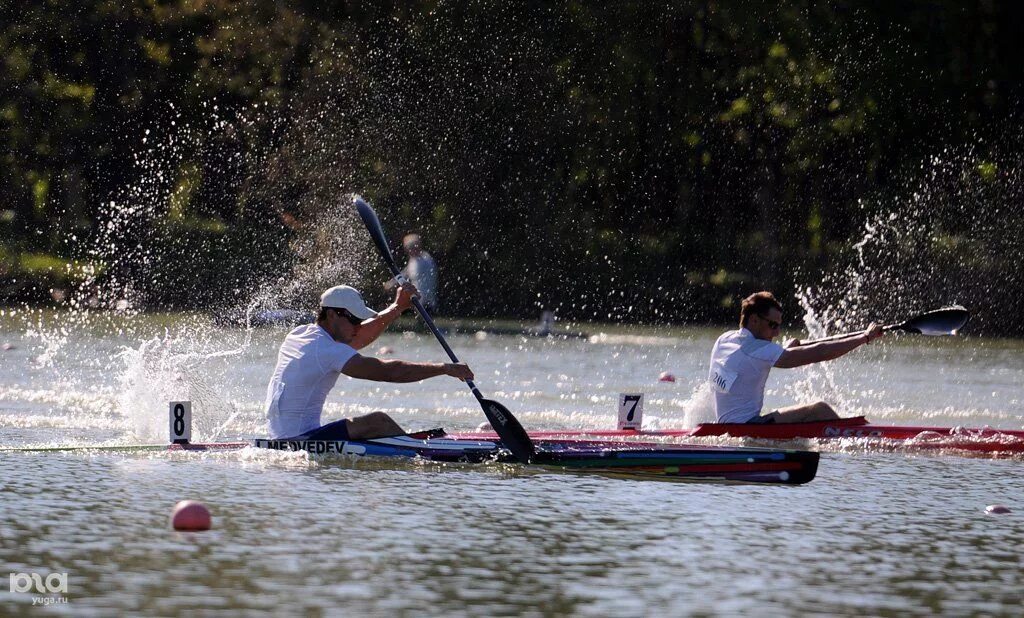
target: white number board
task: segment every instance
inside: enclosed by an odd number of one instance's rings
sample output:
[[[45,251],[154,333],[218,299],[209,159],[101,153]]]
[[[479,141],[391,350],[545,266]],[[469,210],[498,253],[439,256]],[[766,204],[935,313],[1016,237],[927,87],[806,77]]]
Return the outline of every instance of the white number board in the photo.
[[[170,402],[169,407],[169,438],[171,443],[188,443],[191,439],[191,426],[192,406],[190,401],[183,401],[179,402]]]
[[[640,430],[642,426],[643,400],[643,393],[637,394],[620,394],[618,400],[618,430],[628,429],[635,430]]]

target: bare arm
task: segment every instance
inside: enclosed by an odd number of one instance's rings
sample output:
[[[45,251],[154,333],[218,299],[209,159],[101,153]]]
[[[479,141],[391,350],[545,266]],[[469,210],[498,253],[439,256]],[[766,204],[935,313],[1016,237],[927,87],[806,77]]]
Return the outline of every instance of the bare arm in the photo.
[[[345,375],[355,378],[377,381],[400,383],[414,382],[442,375],[448,375],[462,380],[474,378],[472,372],[465,364],[443,363],[423,363],[404,361],[395,359],[383,360],[356,354],[346,363],[342,371]]]
[[[397,291],[395,301],[385,310],[380,312],[377,316],[363,322],[360,326],[352,340],[349,344],[355,349],[362,349],[374,342],[386,329],[392,323],[406,310],[411,306],[411,299],[419,293],[412,284],[406,284]]]
[[[773,366],[783,368],[792,368],[814,363],[832,360],[844,355],[853,350],[882,336],[883,332],[880,326],[872,324],[866,331],[838,340],[801,345],[797,342],[786,349]]]
[[[348,344],[356,350],[362,349],[374,342],[384,331],[391,324],[402,314],[403,310],[393,303],[386,309],[378,313],[378,315],[362,323],[353,338]]]

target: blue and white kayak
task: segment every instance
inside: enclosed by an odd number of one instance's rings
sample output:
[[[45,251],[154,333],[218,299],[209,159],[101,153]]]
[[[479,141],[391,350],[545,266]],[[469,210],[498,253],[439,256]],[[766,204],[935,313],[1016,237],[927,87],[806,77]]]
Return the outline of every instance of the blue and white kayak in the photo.
[[[807,483],[815,477],[819,459],[819,453],[793,450],[691,445],[669,445],[654,443],[562,439],[564,440],[535,440],[536,452],[529,464],[573,470],[639,477],[670,479],[690,479],[795,484]],[[398,436],[387,438],[343,441],[307,440],[300,441],[257,439],[252,444],[257,448],[294,451],[302,450],[319,456],[332,454],[389,457],[418,457],[429,461],[450,462],[478,462],[492,461],[515,463],[514,457],[496,440],[476,440],[442,437],[424,439],[412,436]]]
[[[798,450],[692,445],[673,445],[645,442],[569,439],[539,439],[534,441],[537,450],[529,464],[543,467],[633,478],[652,478],[668,480],[730,481],[797,485],[809,482],[815,477],[819,460],[819,453]],[[356,456],[418,458],[429,461],[482,463],[487,462],[516,463],[515,459],[500,441],[446,437],[423,437],[428,434],[414,434],[366,440],[281,440],[260,438],[245,442],[185,443],[135,445],[65,446],[26,448],[0,448],[0,452],[17,452],[76,451],[93,452],[238,450],[248,447],[284,451],[305,451],[316,456]]]

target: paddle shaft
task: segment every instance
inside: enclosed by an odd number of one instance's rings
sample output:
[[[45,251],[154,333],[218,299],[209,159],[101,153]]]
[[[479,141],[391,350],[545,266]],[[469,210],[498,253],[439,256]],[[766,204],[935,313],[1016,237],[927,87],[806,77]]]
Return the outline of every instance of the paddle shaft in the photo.
[[[866,331],[856,331],[854,332],[839,334],[819,339],[803,342],[801,342],[801,345],[808,345],[844,339],[864,335]],[[887,332],[900,329],[903,324],[898,324],[896,325],[888,325],[883,327],[883,331]]]
[[[495,401],[485,399],[472,380],[466,379],[466,383],[470,388],[485,414],[489,422],[498,434],[504,444],[518,460],[524,463],[528,463],[534,458],[535,448],[531,439],[523,427],[507,408]],[[443,335],[437,327],[418,298],[414,296],[412,303],[417,312],[434,335],[452,361],[456,363],[460,362]],[[406,278],[399,273],[395,273],[395,278],[401,286]]]
[[[357,196],[355,202],[357,209],[389,271],[400,286],[408,281],[399,268],[388,245],[378,218],[371,206]],[[460,362],[452,349],[418,298],[414,297],[412,301],[413,306],[450,358],[455,364]],[[465,381],[472,391],[477,400],[482,402],[484,399],[479,390],[472,381],[467,379]]]
[[[519,461],[529,464],[535,453],[535,448],[528,434],[511,412],[501,404],[495,401],[485,399],[472,381],[467,379],[467,383],[480,405],[488,420],[506,446]],[[400,285],[406,282],[391,253],[378,218],[372,207],[356,195],[353,200],[357,210],[388,268]],[[458,359],[442,334],[436,326],[418,298],[414,297],[411,303],[453,362],[458,363]]]
[[[441,345],[453,363],[459,363],[459,360],[441,332],[436,326],[431,317],[423,306],[419,298],[415,297],[411,300],[414,308]],[[465,382],[470,388],[477,400],[482,402],[484,398],[472,380],[466,378]],[[404,279],[400,274],[396,274],[396,279],[401,284]]]
[[[970,314],[963,306],[955,305],[926,312],[911,318],[901,323],[884,326],[883,331],[901,330],[906,332],[931,336],[955,336],[970,318]],[[843,339],[863,334],[863,332],[852,332],[810,341],[803,343],[806,345]]]

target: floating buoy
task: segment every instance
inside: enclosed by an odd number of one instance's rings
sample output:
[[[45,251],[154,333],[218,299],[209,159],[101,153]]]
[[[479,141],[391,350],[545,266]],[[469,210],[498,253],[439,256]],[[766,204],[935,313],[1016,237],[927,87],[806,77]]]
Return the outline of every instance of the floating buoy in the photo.
[[[658,382],[669,382],[673,383],[677,381],[675,377],[672,373],[665,371],[667,372],[663,372],[659,375]]]
[[[997,504],[986,506],[985,512],[988,514],[1004,514],[1012,512],[1006,505]]]
[[[2,348],[2,350],[7,351],[16,349],[14,345],[10,343],[5,342],[0,348]]]
[[[391,347],[387,346],[383,346],[378,350],[378,354],[381,355],[389,355],[393,353],[393,349]]]
[[[192,500],[185,500],[177,503],[174,508],[171,518],[172,527],[176,530],[185,531],[198,531],[209,530],[212,524],[212,520],[210,512],[204,504],[200,502]]]
[[[489,422],[483,422],[478,425],[476,429],[477,432],[483,432],[492,431],[492,427]]]

